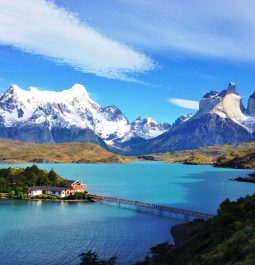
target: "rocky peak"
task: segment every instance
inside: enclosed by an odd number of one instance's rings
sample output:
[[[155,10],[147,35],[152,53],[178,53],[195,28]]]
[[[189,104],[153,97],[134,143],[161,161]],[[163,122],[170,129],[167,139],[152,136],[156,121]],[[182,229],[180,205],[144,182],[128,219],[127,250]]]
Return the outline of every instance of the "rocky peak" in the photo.
[[[247,114],[250,115],[255,116],[255,92],[249,97],[248,101]]]
[[[218,96],[219,94],[219,92],[215,91],[211,91],[207,93],[203,96],[203,99],[212,99]]]
[[[180,125],[186,122],[194,116],[194,114],[190,113],[189,114],[183,115],[176,119],[176,120],[173,124],[172,126],[175,127]]]
[[[238,92],[237,91],[236,86],[234,82],[230,82],[227,88],[228,89],[223,90],[220,94],[221,97],[225,97],[226,95],[233,94],[239,96]]]
[[[236,87],[235,83],[231,81],[228,86],[227,90],[226,91],[227,94],[234,94],[239,95],[236,89]]]
[[[143,123],[143,125],[146,124],[153,124],[157,125],[158,124],[152,117],[148,116],[144,117],[140,116],[130,124],[138,124],[142,125]]]
[[[104,116],[106,118],[109,120],[116,121],[125,120],[126,123],[128,123],[128,121],[124,115],[118,107],[114,105],[110,105],[112,106],[107,106],[101,109],[101,111],[100,111]]]
[[[124,138],[125,141],[133,137],[140,137],[146,139],[151,139],[158,136],[166,131],[170,128],[170,124],[166,123],[162,124],[154,120],[151,116],[148,116],[144,117],[140,116],[130,124],[131,131],[132,133],[128,135],[128,136]]]
[[[255,99],[255,92],[251,95],[250,96],[249,98]]]

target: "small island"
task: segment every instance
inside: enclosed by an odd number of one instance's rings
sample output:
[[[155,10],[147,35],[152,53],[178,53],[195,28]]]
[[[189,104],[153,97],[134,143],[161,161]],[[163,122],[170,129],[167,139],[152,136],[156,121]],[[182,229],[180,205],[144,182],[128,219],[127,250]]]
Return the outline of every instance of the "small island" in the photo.
[[[249,174],[249,177],[239,177],[235,178],[236,181],[243,182],[254,183],[255,185],[255,173],[251,173],[253,174]]]
[[[90,194],[86,190],[88,187],[79,180],[68,180],[63,178],[56,173],[53,169],[49,171],[39,169],[36,165],[32,165],[34,166],[23,168],[8,168],[0,169],[0,199],[15,199],[38,200],[49,200],[58,201],[62,200],[67,201],[67,200],[92,201],[93,199]]]

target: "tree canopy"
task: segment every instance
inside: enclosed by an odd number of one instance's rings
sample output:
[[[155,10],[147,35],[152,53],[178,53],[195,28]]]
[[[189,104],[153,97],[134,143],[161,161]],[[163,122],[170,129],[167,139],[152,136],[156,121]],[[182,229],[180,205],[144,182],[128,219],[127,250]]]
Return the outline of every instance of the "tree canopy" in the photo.
[[[15,191],[17,193],[26,191],[27,187],[34,186],[67,186],[67,181],[58,175],[53,169],[49,171],[39,169],[36,165],[32,165],[34,166],[23,168],[14,168],[10,167],[8,168],[0,169],[0,193],[5,192]]]

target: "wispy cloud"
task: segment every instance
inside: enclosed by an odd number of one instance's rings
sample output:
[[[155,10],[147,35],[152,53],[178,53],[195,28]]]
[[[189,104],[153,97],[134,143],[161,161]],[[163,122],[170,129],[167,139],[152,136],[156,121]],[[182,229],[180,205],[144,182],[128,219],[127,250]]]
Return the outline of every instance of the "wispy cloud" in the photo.
[[[183,99],[177,98],[172,98],[167,101],[170,103],[176,105],[183,108],[192,109],[198,110],[199,108],[199,102],[197,101]]]
[[[150,0],[112,0],[110,6],[107,1],[93,0],[88,7],[82,11],[84,16],[90,15],[91,23],[102,29],[112,36],[131,44],[147,49],[153,52],[163,51],[165,56],[175,56],[190,55],[211,57],[237,61],[255,61],[255,18],[254,14],[255,4],[255,0],[216,0],[212,1],[196,0],[189,1],[171,0],[160,0],[156,1]],[[76,3],[82,5],[83,0],[77,0]],[[98,13],[98,4],[101,8]]]
[[[72,13],[46,0],[27,0],[23,1],[17,0],[0,0],[0,45],[10,45],[29,53],[41,55],[53,60],[58,63],[69,65],[80,71],[97,75],[109,78],[124,79],[128,79],[132,80],[132,74],[141,73],[153,69],[154,65],[151,59],[142,53],[109,38],[100,33],[93,28],[83,23]]]

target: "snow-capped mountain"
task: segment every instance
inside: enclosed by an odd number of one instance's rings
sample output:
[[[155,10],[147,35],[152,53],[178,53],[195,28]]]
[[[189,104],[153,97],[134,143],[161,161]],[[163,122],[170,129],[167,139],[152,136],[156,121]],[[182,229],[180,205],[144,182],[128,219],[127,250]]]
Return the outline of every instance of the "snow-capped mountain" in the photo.
[[[171,129],[157,137],[139,145],[134,145],[132,152],[134,154],[145,154],[188,149],[194,149],[199,147],[220,144],[235,144],[255,139],[255,135],[254,131],[255,127],[255,94],[251,95],[249,99],[247,112],[244,107],[241,98],[236,89],[235,85],[232,81],[227,88],[221,92],[213,91],[206,93],[199,103],[199,110],[194,116],[190,115],[186,117],[181,117],[172,125]]]
[[[129,132],[120,140],[123,142],[130,140],[132,138],[142,138],[148,140],[156,137],[170,129],[170,124],[166,123],[161,124],[157,122],[151,117],[150,116],[142,117],[140,116],[130,124],[130,128]]]
[[[7,91],[0,97],[0,137],[3,137],[40,143],[52,143],[70,141],[94,142],[106,147],[106,143],[113,146],[130,138],[139,136],[148,139],[155,137],[166,131],[167,127],[156,122],[149,118],[143,123],[137,120],[130,124],[122,112],[115,106],[102,107],[90,98],[86,88],[82,85],[76,84],[68,90],[60,92],[52,91],[44,91],[31,87],[27,90],[23,90],[16,85],[11,85]]]
[[[241,126],[249,132],[253,132],[254,128],[255,120],[254,114],[252,108],[253,102],[253,95],[250,95],[247,112],[245,109],[242,102],[241,96],[239,95],[233,82],[230,83],[227,89],[222,91],[223,92],[212,91],[204,96],[200,102],[199,111],[196,115],[196,117],[200,117],[207,113],[219,115],[222,119],[230,119]]]
[[[176,128],[176,127],[181,125],[182,124],[186,122],[194,116],[194,114],[190,113],[188,113],[188,114],[180,116],[180,117],[176,119],[174,123],[172,125],[172,129]]]

